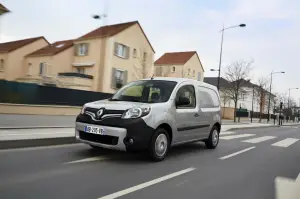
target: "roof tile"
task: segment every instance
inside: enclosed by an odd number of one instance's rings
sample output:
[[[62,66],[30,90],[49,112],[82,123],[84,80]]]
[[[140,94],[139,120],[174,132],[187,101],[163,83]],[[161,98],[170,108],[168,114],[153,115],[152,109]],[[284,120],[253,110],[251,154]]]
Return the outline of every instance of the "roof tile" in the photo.
[[[77,40],[91,39],[96,38],[110,37],[115,35],[132,26],[133,25],[137,24],[140,28],[146,39],[154,52],[155,52],[154,49],[146,35],[138,21],[131,21],[133,22],[128,22],[124,23],[116,24],[105,26],[103,26],[88,33],[78,38]]]
[[[10,52],[17,49],[29,44],[36,41],[40,39],[44,39],[48,42],[44,37],[41,36],[39,37],[32,38],[20,40],[9,42],[4,43],[0,43],[0,51],[1,53],[6,52]]]
[[[166,53],[154,62],[155,65],[169,65],[173,64],[176,65],[180,65],[185,64],[195,53],[196,55],[196,51],[188,51],[186,52],[176,52]]]
[[[58,41],[52,44],[38,50],[26,56],[48,56],[57,54],[73,46],[73,40],[66,40],[62,41]]]

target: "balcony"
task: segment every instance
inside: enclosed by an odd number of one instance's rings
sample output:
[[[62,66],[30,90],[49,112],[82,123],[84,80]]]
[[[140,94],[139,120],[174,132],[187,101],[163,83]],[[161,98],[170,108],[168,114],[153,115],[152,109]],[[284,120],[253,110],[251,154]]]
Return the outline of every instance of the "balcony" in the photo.
[[[94,76],[85,74],[73,72],[66,72],[64,73],[58,73],[58,76],[61,77],[75,77],[89,79],[93,79],[93,77]]]
[[[83,90],[91,90],[92,88],[93,76],[91,75],[84,74],[72,72],[66,72],[64,73],[59,73],[57,77],[57,79],[60,83],[60,86],[66,88],[76,89]]]

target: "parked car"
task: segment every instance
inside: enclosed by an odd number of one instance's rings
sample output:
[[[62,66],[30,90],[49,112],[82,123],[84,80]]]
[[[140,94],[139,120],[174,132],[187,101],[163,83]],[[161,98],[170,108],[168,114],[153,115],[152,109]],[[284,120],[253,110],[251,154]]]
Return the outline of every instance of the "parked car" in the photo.
[[[217,147],[219,140],[219,135],[221,128],[221,113],[219,93],[216,87],[202,82],[189,79],[179,78],[152,78],[131,82],[129,83],[116,92],[111,98],[85,104],[76,119],[76,138],[80,141],[89,145],[95,148],[105,148],[126,151],[134,151],[147,150],[152,158],[157,161],[163,160],[171,146],[192,142],[203,141],[209,149],[213,149]]]

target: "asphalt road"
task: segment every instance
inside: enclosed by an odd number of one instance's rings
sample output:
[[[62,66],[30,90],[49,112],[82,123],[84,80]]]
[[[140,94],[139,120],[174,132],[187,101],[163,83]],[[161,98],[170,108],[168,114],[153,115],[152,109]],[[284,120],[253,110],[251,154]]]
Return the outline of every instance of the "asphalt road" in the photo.
[[[111,199],[119,196],[124,199],[129,198],[146,199],[161,198],[180,199],[184,198],[219,199],[275,199],[274,179],[278,176],[286,177],[295,179],[300,172],[300,127],[275,127],[249,130],[240,130],[222,135],[218,149],[208,151],[202,143],[195,143],[173,148],[168,156],[164,161],[156,163],[150,162],[144,154],[130,154],[104,150],[96,151],[85,145],[80,144],[40,148],[4,150],[0,151],[0,198],[7,199],[33,199],[37,198],[50,199],[56,198],[60,199]]]

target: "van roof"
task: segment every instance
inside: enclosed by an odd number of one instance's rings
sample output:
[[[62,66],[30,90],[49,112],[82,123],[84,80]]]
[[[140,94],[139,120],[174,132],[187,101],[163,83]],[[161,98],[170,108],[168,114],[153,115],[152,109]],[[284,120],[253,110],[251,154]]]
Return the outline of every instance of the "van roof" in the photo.
[[[174,81],[178,83],[185,82],[192,82],[199,85],[207,87],[212,89],[217,90],[217,87],[210,84],[208,84],[204,82],[191,79],[186,78],[182,78],[166,77],[153,77],[153,80],[171,81]],[[147,79],[142,79],[145,80],[151,80],[151,78],[145,78]]]

